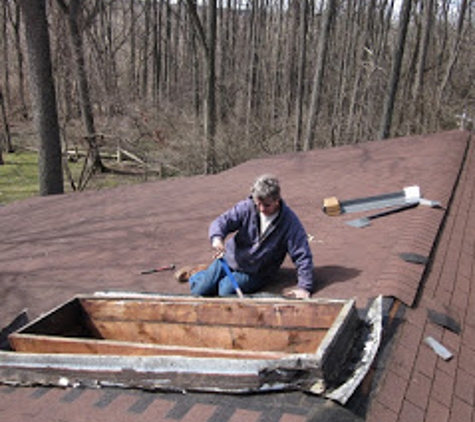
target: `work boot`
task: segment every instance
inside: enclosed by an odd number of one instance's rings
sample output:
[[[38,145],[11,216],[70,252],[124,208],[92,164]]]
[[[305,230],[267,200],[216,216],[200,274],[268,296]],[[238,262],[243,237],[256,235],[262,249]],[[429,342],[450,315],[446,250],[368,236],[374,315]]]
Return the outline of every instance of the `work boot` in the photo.
[[[208,266],[205,264],[201,264],[194,267],[188,266],[183,267],[176,271],[174,275],[177,281],[181,283],[183,283],[187,282],[192,275],[200,271],[201,271],[205,270]]]

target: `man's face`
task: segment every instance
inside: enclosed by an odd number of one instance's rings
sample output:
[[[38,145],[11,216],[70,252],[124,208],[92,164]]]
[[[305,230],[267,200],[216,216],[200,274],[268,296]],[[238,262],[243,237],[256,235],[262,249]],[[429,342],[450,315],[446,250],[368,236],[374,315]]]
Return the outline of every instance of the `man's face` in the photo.
[[[280,203],[279,199],[275,199],[271,197],[266,197],[268,198],[259,199],[255,199],[255,203],[257,208],[259,212],[267,216],[269,216],[275,213],[279,210],[280,204]]]

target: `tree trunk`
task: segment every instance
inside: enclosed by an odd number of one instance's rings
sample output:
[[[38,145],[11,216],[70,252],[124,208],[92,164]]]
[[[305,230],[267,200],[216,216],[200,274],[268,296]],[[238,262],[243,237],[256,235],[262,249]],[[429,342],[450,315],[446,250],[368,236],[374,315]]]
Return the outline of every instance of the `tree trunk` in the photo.
[[[400,76],[405,46],[407,32],[410,19],[410,15],[412,6],[412,0],[404,0],[402,7],[398,35],[393,54],[393,62],[388,85],[387,96],[384,106],[381,122],[379,137],[381,139],[385,139],[389,137],[397,91],[400,80]]]
[[[286,93],[285,116],[289,118],[293,115],[296,102],[296,94],[297,90],[295,86],[295,82],[298,77],[298,33],[299,11],[298,2],[294,1],[289,5],[285,20],[284,34],[286,34],[285,50],[284,51],[285,56],[283,60],[285,77],[283,90],[284,89]],[[283,0],[280,0],[280,7],[284,7],[283,11],[287,6]]]
[[[39,187],[41,195],[60,194],[64,192],[60,135],[58,120],[55,88],[53,79],[47,18],[46,17],[46,0],[36,0],[32,2],[28,0],[18,0],[23,12],[29,61],[30,90],[32,98],[35,121],[40,136],[39,141],[39,155],[38,159],[39,173]]]
[[[4,144],[6,143],[3,139],[7,136],[7,132],[9,132],[8,127],[8,123],[6,117],[5,106],[3,94],[3,93],[0,87],[0,110],[3,116],[4,134],[0,133],[0,165],[4,165],[3,156]]]
[[[202,74],[199,57],[197,42],[197,36],[193,33],[190,40],[190,47],[192,50],[191,54],[192,56],[192,89],[193,95],[193,114],[196,121],[200,121],[201,109],[202,109],[201,102],[201,74]]]
[[[205,173],[210,174],[215,173],[217,169],[215,144],[217,116],[216,109],[216,93],[215,89],[216,83],[216,66],[215,62],[216,52],[217,6],[216,0],[209,0],[208,11],[208,20],[207,35],[197,12],[196,3],[192,0],[186,0],[186,4],[192,21],[204,52],[204,62],[206,71],[205,75],[206,79],[206,97],[204,111],[204,124],[206,144],[205,151]]]
[[[163,76],[165,100],[170,101],[172,96],[172,68],[173,62],[172,58],[173,54],[172,41],[172,23],[173,19],[172,8],[171,0],[165,0],[164,33],[164,51]]]
[[[453,46],[450,50],[449,57],[443,78],[439,88],[438,108],[440,109],[444,92],[448,83],[450,79],[458,57],[460,50],[461,43],[463,36],[463,31],[465,18],[468,8],[469,4],[469,0],[462,0],[460,4],[460,10],[458,18],[457,27],[455,38],[453,42]]]
[[[151,19],[151,10],[152,12],[151,3],[147,0],[144,4],[144,29],[142,49],[142,57],[141,61],[143,66],[142,68],[141,93],[143,100],[147,101],[148,90],[149,72],[148,60],[149,56],[150,25]]]
[[[159,104],[160,100],[162,59],[161,46],[162,43],[161,38],[162,14],[162,2],[154,1],[153,4],[153,18],[152,55],[152,71],[153,75],[152,80],[152,93],[153,103],[156,108]]]
[[[62,0],[57,0],[63,10],[67,15],[70,33],[70,40],[71,42],[77,80],[78,84],[79,98],[82,118],[86,129],[86,139],[89,146],[89,152],[91,159],[90,169],[86,171],[89,175],[97,170],[101,172],[105,170],[101,160],[97,140],[97,136],[91,99],[84,55],[82,36],[79,27],[79,17],[81,4],[81,0],[70,0],[69,8]],[[78,183],[78,190],[84,189],[89,176],[81,178]]]
[[[406,77],[406,84],[407,94],[405,99],[409,106],[405,109],[405,113],[400,117],[408,122],[412,132],[420,131],[424,126],[424,117],[426,105],[430,103],[430,99],[424,90],[426,69],[430,42],[432,35],[432,25],[434,12],[434,0],[423,0],[415,6],[420,6],[420,12],[415,12],[416,18],[416,22],[421,22],[417,26],[417,36],[414,48],[413,59],[414,63],[410,72],[405,71],[407,75],[414,75],[414,79],[411,81],[410,77]]]
[[[307,126],[307,130],[304,142],[304,150],[307,151],[313,149],[314,145],[315,135],[318,117],[322,101],[322,95],[323,79],[329,44],[329,38],[331,27],[337,4],[337,0],[328,0],[324,14],[319,39],[317,54],[318,55],[313,82],[311,101]]]
[[[136,66],[136,59],[137,55],[136,50],[136,19],[135,8],[136,0],[130,0],[129,6],[130,10],[130,47],[129,70],[129,78],[128,82],[130,95],[130,100],[135,101],[137,97],[137,89]]]
[[[432,31],[434,0],[427,0],[420,3],[424,6],[423,15],[423,28],[422,39],[420,45],[419,54],[415,79],[413,89],[413,93],[414,101],[418,101],[420,95],[423,87],[424,77],[424,72],[426,64],[429,45],[430,38]]]
[[[208,56],[206,62],[207,86],[206,105],[205,112],[206,116],[205,135],[207,144],[206,151],[206,163],[205,174],[212,174],[217,171],[216,164],[216,158],[215,143],[217,119],[216,106],[216,49],[217,27],[217,0],[209,0],[209,4],[208,9],[209,13],[208,20]]]
[[[1,7],[0,12],[1,10],[1,32],[2,62],[2,71],[4,91],[4,101],[8,104],[10,104],[10,65],[9,61],[8,26],[8,9],[9,5],[7,1],[2,1]]]
[[[28,119],[28,111],[25,99],[25,93],[24,70],[24,57],[21,39],[21,16],[19,4],[15,4],[15,17],[13,21],[14,35],[18,70],[17,68],[18,78],[19,99],[20,103],[21,115],[24,119]]]
[[[269,89],[269,94],[271,98],[270,102],[269,119],[271,125],[275,125],[282,114],[282,108],[284,104],[287,107],[287,111],[293,107],[291,104],[285,104],[282,101],[283,84],[281,63],[284,43],[281,41],[286,38],[283,36],[284,32],[284,21],[285,15],[283,1],[279,0],[277,3],[278,5],[276,10],[274,13],[275,16],[272,22],[272,25],[269,25],[269,40],[273,40],[273,45],[270,45],[273,51],[270,55],[271,61],[270,67],[272,71],[270,78]]]
[[[250,16],[249,43],[250,49],[248,61],[247,81],[246,122],[246,143],[249,145],[253,145],[251,140],[252,134],[253,119],[255,116],[255,112],[257,92],[258,70],[259,63],[258,46],[258,29],[259,31],[258,18],[260,0],[256,0],[252,2],[252,8]]]
[[[6,144],[7,151],[13,154],[14,150],[12,143],[11,136],[10,127],[7,115],[6,106],[2,89],[0,87],[0,111],[2,119],[3,125],[3,133],[4,131],[3,140],[4,138],[3,144],[0,148],[1,150]]]
[[[300,29],[300,40],[298,72],[296,103],[296,128],[294,142],[294,150],[299,152],[302,148],[301,138],[302,136],[303,109],[305,90],[305,70],[307,58],[307,35],[308,17],[307,19],[308,11],[308,0],[300,0],[300,17],[299,21]]]

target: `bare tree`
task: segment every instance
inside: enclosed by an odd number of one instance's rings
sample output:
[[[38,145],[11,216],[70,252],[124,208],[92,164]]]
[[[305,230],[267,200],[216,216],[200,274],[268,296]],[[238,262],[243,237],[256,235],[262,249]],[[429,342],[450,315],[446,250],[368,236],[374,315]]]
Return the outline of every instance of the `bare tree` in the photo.
[[[420,45],[416,72],[413,89],[413,93],[414,101],[417,101],[423,87],[424,77],[424,73],[426,65],[430,38],[432,34],[433,19],[434,13],[434,0],[423,0],[421,4],[423,8],[423,26],[422,37]]]
[[[4,100],[4,96],[2,90],[0,86],[0,111],[2,120],[3,128],[3,137],[4,141],[2,143],[0,139],[0,144],[5,144],[0,146],[1,150],[6,144],[7,151],[13,154],[14,150],[11,137],[10,126],[7,114],[5,101]]]
[[[285,26],[285,9],[287,6],[283,0],[280,0],[273,14],[274,18],[268,29],[269,33],[269,39],[273,39],[270,45],[272,52],[269,56],[271,62],[270,67],[272,71],[269,75],[270,80],[269,87],[271,100],[270,105],[270,120],[272,125],[277,124],[281,113],[280,112],[283,104],[290,107],[287,110],[287,115],[291,116],[290,100],[286,103],[282,99],[282,94],[285,89],[284,86],[282,67],[282,62],[286,44],[282,41],[286,38],[287,34]]]
[[[9,5],[7,1],[3,1],[0,6],[0,13],[1,22],[0,20],[1,30],[1,42],[2,52],[1,50],[2,58],[2,73],[3,79],[2,83],[5,91],[4,96],[4,101],[9,104],[10,100],[10,69],[9,48],[8,25],[8,20],[7,18]]]
[[[257,155],[364,141],[382,136],[412,134],[456,126],[454,115],[470,108],[473,101],[474,37],[473,0],[412,0],[413,7],[401,9],[399,0],[258,0],[244,2],[240,0],[57,0],[48,11],[55,76],[66,133],[92,140],[100,121],[106,137],[99,140],[108,149],[125,140],[145,156],[150,153],[150,162],[167,161],[175,173],[213,172]],[[0,72],[9,118],[14,119],[22,114],[21,56],[24,43],[18,36],[17,0],[0,3]],[[71,18],[75,18],[82,52],[78,57],[69,28]],[[167,144],[154,142],[153,130],[158,127],[167,134]],[[82,99],[84,92],[80,77],[88,84],[90,108]],[[87,107],[93,111],[92,125],[85,120]],[[190,146],[204,155],[189,154]],[[68,10],[76,6],[76,16]],[[82,135],[74,131],[84,126]],[[76,120],[81,115],[82,126]]]
[[[0,110],[3,116],[4,128],[4,133],[0,133],[0,165],[3,165],[4,163],[3,159],[4,139],[5,138],[8,126],[8,123],[6,119],[5,106],[3,94],[1,87],[0,88]]]
[[[392,67],[388,84],[387,95],[384,106],[381,122],[379,137],[381,139],[385,139],[389,137],[393,115],[394,106],[398,87],[400,81],[400,77],[403,57],[406,43],[406,38],[411,14],[412,0],[404,0],[402,5],[400,21],[397,40],[394,47]]]
[[[305,93],[305,73],[307,58],[307,43],[308,21],[308,0],[300,0],[300,10],[299,19],[300,35],[299,33],[300,42],[298,66],[297,92],[296,99],[296,128],[294,142],[294,147],[295,151],[300,151],[302,148],[301,141],[302,135],[303,109]]]
[[[337,0],[328,0],[326,6],[323,18],[321,33],[319,36],[319,40],[317,52],[318,56],[318,60],[315,67],[315,72],[313,80],[313,85],[311,98],[311,102],[307,125],[307,130],[304,142],[304,150],[307,151],[313,149],[318,116],[322,102],[323,102],[322,93],[323,79],[330,39],[329,40],[331,26],[336,10]]]
[[[259,31],[261,27],[259,23],[259,8],[261,1],[257,0],[252,2],[250,15],[249,36],[249,44],[250,48],[249,52],[247,76],[246,78],[247,82],[246,121],[246,141],[248,145],[251,145],[251,128],[254,117],[257,112],[257,103],[259,96],[258,86],[260,58],[259,55]]]
[[[284,75],[282,75],[285,81],[283,89],[287,90],[287,95],[285,99],[286,113],[288,117],[292,116],[296,101],[298,89],[295,83],[298,77],[298,55],[301,50],[299,46],[299,23],[300,19],[299,6],[299,1],[294,1],[289,4],[287,13],[285,11],[286,5],[284,1],[281,0],[279,5],[285,17],[283,24],[284,26],[283,32],[285,33],[285,44],[283,45],[285,57],[283,61]],[[294,137],[294,146],[296,141]]]
[[[46,0],[31,1],[27,0],[19,0],[24,19],[29,63],[30,89],[33,105],[35,119],[39,135],[39,155],[38,159],[39,171],[39,185],[41,195],[60,194],[64,192],[60,135],[57,112],[56,96],[51,64],[50,43],[46,13]]]
[[[465,19],[471,0],[462,0],[460,3],[460,11],[458,17],[457,27],[454,39],[452,48],[450,50],[449,57],[441,84],[440,83],[439,91],[438,106],[439,108],[442,101],[442,97],[449,81],[451,77],[457,60],[460,53],[461,43],[462,43]]]
[[[204,122],[206,145],[205,173],[210,174],[216,172],[216,157],[215,142],[217,122],[216,103],[216,47],[217,25],[217,4],[216,0],[209,0],[207,22],[207,31],[198,14],[197,5],[194,0],[186,0],[186,4],[192,21],[196,31],[202,48],[204,59],[206,83],[206,95],[204,111]]]
[[[129,41],[130,52],[129,61],[129,81],[128,81],[130,93],[130,99],[135,100],[138,94],[137,89],[137,84],[136,67],[137,63],[136,32],[136,0],[130,0],[129,6],[130,10],[129,19],[130,30]]]
[[[13,4],[14,9],[12,12],[10,8],[10,21],[13,28],[14,40],[15,51],[17,62],[18,88],[19,92],[20,110],[22,118],[26,119],[28,115],[27,107],[25,97],[24,65],[24,55],[22,46],[21,35],[21,24],[20,7],[16,0]]]
[[[160,31],[162,23],[162,2],[155,1],[153,4],[153,20],[152,27],[153,29],[152,38],[152,96],[154,105],[158,106],[160,98],[160,90],[162,63],[162,46],[161,31]]]
[[[151,16],[152,9],[149,1],[144,2],[144,30],[141,49],[142,51],[142,55],[141,59],[142,65],[141,92],[142,97],[146,99],[148,92],[149,70],[149,53],[150,29],[152,17]]]
[[[89,154],[91,158],[91,163],[88,168],[86,162],[84,170],[78,183],[78,189],[83,189],[87,183],[89,177],[95,170],[104,171],[105,169],[101,159],[97,139],[97,135],[91,98],[90,96],[89,85],[83,48],[83,42],[79,22],[81,10],[81,0],[70,0],[69,5],[63,0],[56,0],[68,19],[70,37],[78,86],[80,107],[82,116],[86,130],[86,137],[89,147]]]

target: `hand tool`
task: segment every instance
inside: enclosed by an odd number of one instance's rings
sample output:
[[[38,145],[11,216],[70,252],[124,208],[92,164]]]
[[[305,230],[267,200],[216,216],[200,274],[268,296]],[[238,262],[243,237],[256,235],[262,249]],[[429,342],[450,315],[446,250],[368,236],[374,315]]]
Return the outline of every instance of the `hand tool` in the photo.
[[[417,202],[409,203],[400,207],[395,208],[379,213],[370,216],[357,219],[346,222],[347,225],[358,228],[363,228],[370,225],[371,223],[370,221],[378,218],[397,213],[413,208],[419,205],[418,200]]]
[[[217,259],[220,261],[223,268],[229,278],[230,279],[237,294],[240,298],[244,298],[244,296],[235,278],[226,261],[223,257]]]
[[[173,264],[169,265],[156,268],[145,270],[142,271],[141,274],[150,274],[158,272],[166,271],[175,269],[175,265]]]

